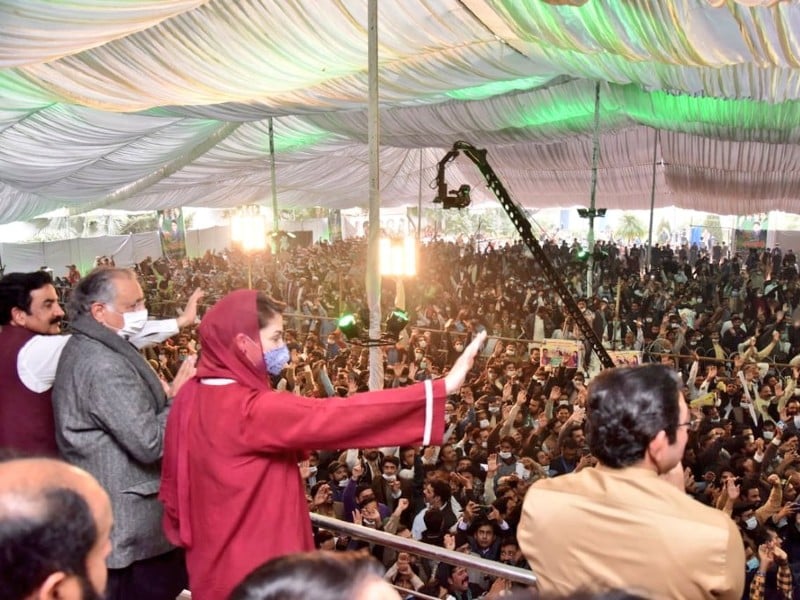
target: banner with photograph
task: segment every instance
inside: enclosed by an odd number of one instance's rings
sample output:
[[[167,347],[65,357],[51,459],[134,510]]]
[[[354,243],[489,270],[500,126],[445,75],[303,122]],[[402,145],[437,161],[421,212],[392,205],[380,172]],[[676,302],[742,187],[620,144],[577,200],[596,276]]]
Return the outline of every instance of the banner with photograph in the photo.
[[[540,365],[554,367],[577,368],[581,361],[581,355],[583,350],[583,346],[581,342],[577,340],[572,340],[545,338],[541,346],[540,355]]]
[[[768,213],[761,213],[759,214],[745,215],[737,217],[736,227],[734,231],[734,247],[736,251],[743,251],[751,248],[764,249],[766,246],[768,227]]]
[[[642,352],[634,350],[614,351],[609,350],[608,353],[612,360],[615,366],[637,366],[642,364]]]
[[[185,227],[183,215],[181,207],[157,211],[157,218],[159,229],[159,235],[164,256],[172,260],[183,260],[186,256],[186,242]]]

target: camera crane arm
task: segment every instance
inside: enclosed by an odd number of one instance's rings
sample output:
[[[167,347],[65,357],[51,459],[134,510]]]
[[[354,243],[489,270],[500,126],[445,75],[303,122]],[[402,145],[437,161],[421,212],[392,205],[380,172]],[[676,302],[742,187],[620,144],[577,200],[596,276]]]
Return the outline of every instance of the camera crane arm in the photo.
[[[449,197],[444,173],[446,165],[462,153],[473,162],[484,177],[488,186],[495,195],[534,257],[540,264],[548,282],[557,292],[569,314],[574,320],[579,329],[605,368],[615,368],[614,363],[601,341],[581,311],[571,293],[549,260],[532,231],[531,225],[523,210],[511,198],[503,185],[486,159],[487,153],[486,149],[479,149],[464,141],[456,141],[452,148],[438,164],[437,179],[437,197],[433,202],[444,202],[447,209],[446,198],[453,198],[452,191]]]

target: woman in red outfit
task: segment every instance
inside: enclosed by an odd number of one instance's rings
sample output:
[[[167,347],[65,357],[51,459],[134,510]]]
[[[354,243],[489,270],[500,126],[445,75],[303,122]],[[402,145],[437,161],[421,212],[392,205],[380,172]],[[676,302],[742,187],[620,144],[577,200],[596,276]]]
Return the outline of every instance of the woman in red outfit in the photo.
[[[400,388],[362,393],[346,398],[315,399],[271,390],[269,374],[277,375],[290,359],[283,337],[283,304],[253,290],[238,290],[224,297],[204,317],[198,331],[202,352],[195,378],[183,386],[173,405],[167,425],[160,497],[165,506],[164,524],[169,540],[185,548],[193,600],[224,600],[245,575],[272,557],[314,549],[304,488],[297,465],[304,450],[364,447],[441,444],[444,427],[445,396],[459,389],[485,336],[481,334],[469,345],[445,378]]]

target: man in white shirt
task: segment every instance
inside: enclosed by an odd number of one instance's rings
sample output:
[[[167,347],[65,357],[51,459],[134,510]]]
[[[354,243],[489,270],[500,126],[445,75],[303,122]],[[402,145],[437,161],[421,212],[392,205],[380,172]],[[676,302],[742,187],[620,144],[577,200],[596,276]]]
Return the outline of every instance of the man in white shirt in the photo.
[[[57,455],[50,391],[54,380],[59,357],[70,336],[60,334],[60,325],[64,315],[51,276],[42,270],[30,273],[11,273],[0,279],[0,380],[5,381],[0,393],[0,447],[28,454],[53,456]],[[189,299],[183,313],[176,319],[148,321],[143,330],[128,340],[138,348],[161,342],[177,333],[179,329],[194,322],[197,312],[197,303],[203,296],[202,290],[196,290]]]

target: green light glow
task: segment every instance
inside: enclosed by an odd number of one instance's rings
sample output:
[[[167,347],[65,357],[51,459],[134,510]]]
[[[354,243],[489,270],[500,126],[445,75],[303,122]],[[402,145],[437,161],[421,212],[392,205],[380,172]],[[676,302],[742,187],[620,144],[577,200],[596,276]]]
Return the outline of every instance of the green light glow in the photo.
[[[493,82],[481,85],[451,91],[446,94],[450,98],[463,101],[470,100],[479,100],[516,91],[527,91],[544,85],[550,81],[552,77],[531,77],[500,82]]]

